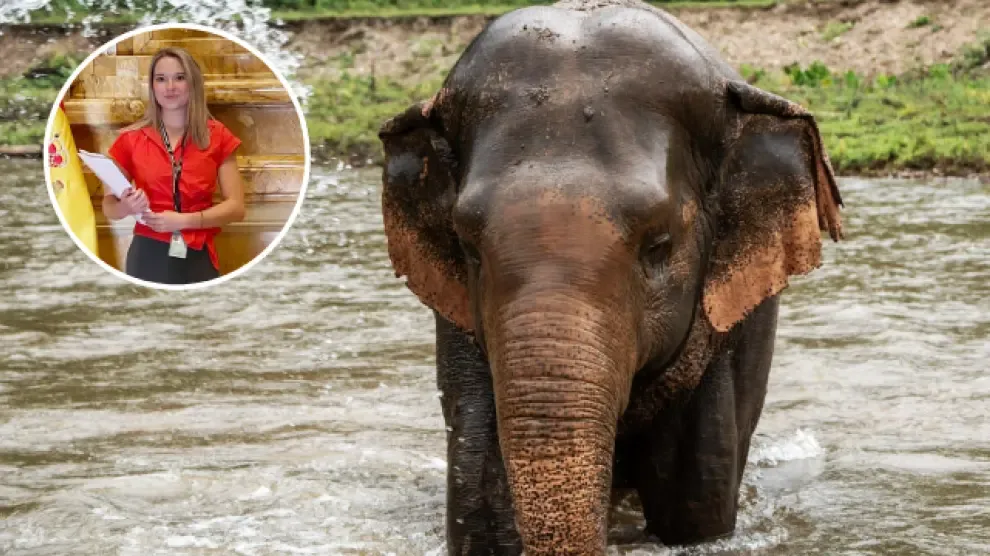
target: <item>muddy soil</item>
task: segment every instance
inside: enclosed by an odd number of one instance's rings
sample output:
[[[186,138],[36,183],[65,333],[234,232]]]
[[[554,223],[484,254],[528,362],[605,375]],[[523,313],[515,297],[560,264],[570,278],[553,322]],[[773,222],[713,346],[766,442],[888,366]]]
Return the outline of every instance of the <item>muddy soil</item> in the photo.
[[[77,28],[63,28],[52,26],[31,27],[27,26],[0,26],[0,78],[19,75],[46,59],[58,54],[75,56],[81,59],[87,56],[101,45],[110,40],[118,33],[103,29],[88,38]]]
[[[950,60],[965,46],[990,33],[990,3],[986,0],[822,0],[790,3],[769,9],[679,9],[672,12],[718,47],[730,62],[774,70],[796,62],[805,66],[817,60],[836,70],[850,69],[870,76],[879,73],[897,74],[917,67]],[[489,20],[483,16],[377,19],[364,18],[299,22],[287,25],[292,37],[286,47],[306,56],[299,77],[316,76],[334,77],[341,71],[392,77],[401,81],[413,81],[452,65],[458,54]],[[98,37],[84,38],[79,29],[9,27],[0,34],[0,76],[18,74],[55,52],[71,52],[84,55],[121,30],[102,28]],[[926,16],[929,23],[918,26]]]
[[[899,74],[918,67],[949,61],[964,47],[990,33],[990,4],[987,0],[883,1],[873,0],[863,1],[848,0],[823,4],[805,3],[765,10],[685,10],[677,14],[680,19],[698,31],[721,50],[729,61],[737,66],[744,63],[763,68],[779,68],[795,62],[805,65],[819,59],[829,67],[844,70],[850,69],[866,75]],[[922,24],[926,16],[930,23]]]
[[[778,69],[796,62],[804,67],[818,60],[837,70],[853,70],[864,75],[897,74],[922,66],[951,61],[966,46],[990,33],[990,3],[986,0],[891,1],[871,0],[845,0],[822,3],[800,2],[767,9],[683,9],[670,11],[716,46],[733,65],[748,64],[757,68]],[[289,47],[306,55],[302,71],[308,75],[336,75],[342,68],[354,73],[384,75],[407,81],[434,74],[434,67],[449,68],[459,53],[487,22],[486,17],[470,17],[405,19],[388,21],[367,19],[336,22],[308,22],[296,26]]]

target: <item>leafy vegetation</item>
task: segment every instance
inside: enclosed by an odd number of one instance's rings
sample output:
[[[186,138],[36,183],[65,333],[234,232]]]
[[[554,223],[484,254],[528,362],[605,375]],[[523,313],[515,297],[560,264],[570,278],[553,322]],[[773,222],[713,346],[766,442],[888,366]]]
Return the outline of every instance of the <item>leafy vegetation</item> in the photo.
[[[440,86],[444,76],[439,73],[412,86],[405,86],[391,79],[354,76],[344,73],[340,79],[332,81],[323,80],[308,83],[313,91],[308,100],[306,111],[309,134],[314,153],[324,158],[351,155],[356,159],[375,158],[380,154],[377,132],[382,123],[414,103],[430,97]]]
[[[990,78],[954,74],[947,64],[934,65],[923,73],[900,78],[882,75],[869,79],[851,72],[835,75],[822,65],[814,63],[810,69],[792,68],[781,74],[762,73],[755,80],[756,85],[800,103],[816,115],[824,140],[837,171],[844,173],[870,173],[900,170],[987,171],[990,167],[990,121],[985,107],[990,103]]]
[[[9,145],[40,144],[43,140],[45,126],[53,104],[63,84],[81,60],[71,56],[57,54],[43,60],[20,76],[0,80],[0,125],[0,144]]]
[[[990,70],[990,33],[981,38],[978,42],[963,49],[961,54],[953,65],[953,69],[956,73],[973,71],[979,69],[986,70]]]
[[[826,26],[822,33],[823,40],[827,41],[831,41],[837,38],[853,28],[853,23],[849,22],[829,22]]]
[[[46,123],[45,121],[0,121],[0,145],[42,145],[44,138],[44,134]]]
[[[985,107],[990,104],[990,77],[955,75],[948,64],[937,65],[918,75],[907,77],[881,75],[871,78],[851,72],[833,72],[819,62],[805,68],[792,66],[783,72],[773,72],[748,66],[741,68],[742,75],[756,85],[802,104],[816,115],[824,140],[837,171],[844,173],[879,173],[903,170],[931,170],[936,168],[949,172],[990,171],[990,122]],[[386,119],[435,93],[444,76],[440,72],[410,88],[391,81],[347,76],[338,83],[314,83],[308,110],[309,136],[322,154],[349,153],[360,159],[379,160],[378,126]]]
[[[795,64],[788,65],[784,69],[784,73],[790,78],[792,83],[797,86],[807,86],[814,87],[819,85],[825,80],[831,78],[831,72],[823,63],[815,61],[806,69],[802,69],[799,65]]]
[[[36,88],[26,84],[27,80],[19,79],[0,80],[0,87],[4,92],[0,97],[0,122],[9,121],[18,121],[22,122],[38,120],[46,120],[59,90],[55,88]]]
[[[23,76],[28,82],[27,86],[34,89],[60,88],[71,75],[78,65],[82,63],[84,57],[67,54],[56,53],[46,58],[26,71]]]
[[[473,1],[455,0],[451,1],[427,0],[398,1],[376,0],[332,0],[326,1],[318,0],[314,2],[292,2],[302,6],[297,8],[277,7],[273,9],[273,16],[286,21],[317,18],[356,17],[442,16],[447,15],[498,15],[523,6],[552,4],[555,0],[496,0],[492,1],[478,0]],[[747,7],[764,8],[776,5],[781,0],[646,0],[655,5],[669,7],[729,7],[742,8]]]
[[[286,21],[307,20],[318,18],[359,17],[437,16],[452,15],[497,15],[523,6],[551,4],[556,0],[253,0],[247,0],[252,4],[272,9],[272,17]],[[99,14],[103,23],[130,23],[138,21],[140,13],[156,13],[162,15],[175,15],[175,9],[160,0],[51,0],[47,6],[31,12],[31,22],[44,24],[78,23],[91,14]],[[784,0],[646,0],[651,3],[662,6],[699,7],[770,7]]]

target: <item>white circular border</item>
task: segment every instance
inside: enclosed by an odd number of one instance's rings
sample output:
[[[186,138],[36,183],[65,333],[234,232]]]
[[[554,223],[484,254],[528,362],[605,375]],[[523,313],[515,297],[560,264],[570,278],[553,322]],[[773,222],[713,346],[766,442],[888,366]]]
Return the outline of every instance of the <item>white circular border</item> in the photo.
[[[287,80],[259,51],[239,38],[226,31],[203,25],[190,23],[165,23],[141,27],[127,32],[113,39],[91,53],[73,72],[61,89],[52,108],[46,128],[42,151],[45,180],[50,200],[63,228],[79,249],[109,273],[134,284],[160,290],[181,291],[201,289],[217,285],[240,276],[267,257],[278,245],[294,223],[305,199],[311,168],[311,149],[306,121],[300,104]],[[176,28],[198,30],[220,36],[239,45],[261,60],[273,73],[288,93],[300,122],[304,145],[304,166],[303,179],[295,206],[280,232],[263,251],[245,264],[231,272],[208,281],[185,284],[165,284],[138,279],[115,268],[90,251],[72,231],[60,210],[52,185],[46,145],[51,138],[57,110],[69,89],[83,69],[98,56],[119,42],[133,36],[157,30]]]

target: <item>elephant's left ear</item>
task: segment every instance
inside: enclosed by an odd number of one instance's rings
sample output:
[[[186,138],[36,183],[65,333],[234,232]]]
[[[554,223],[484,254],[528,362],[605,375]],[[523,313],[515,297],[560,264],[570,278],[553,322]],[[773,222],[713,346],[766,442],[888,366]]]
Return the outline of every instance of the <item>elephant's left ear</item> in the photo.
[[[807,273],[821,264],[821,230],[827,230],[834,241],[842,237],[839,207],[842,203],[831,166],[814,119],[803,107],[742,82],[728,82],[726,91],[731,122],[721,167],[717,204],[714,249],[704,291],[703,307],[715,330],[724,332],[740,321],[765,299],[778,293],[788,285],[788,276]]]

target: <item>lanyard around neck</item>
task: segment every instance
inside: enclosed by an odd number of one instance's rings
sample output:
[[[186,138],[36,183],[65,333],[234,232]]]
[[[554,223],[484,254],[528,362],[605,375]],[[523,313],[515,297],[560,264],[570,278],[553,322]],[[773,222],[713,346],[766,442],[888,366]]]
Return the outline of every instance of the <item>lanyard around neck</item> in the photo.
[[[179,181],[181,176],[183,160],[185,156],[187,148],[186,141],[186,132],[184,131],[179,143],[182,148],[182,155],[180,159],[176,160],[175,155],[171,146],[163,120],[159,122],[159,131],[169,157],[171,165],[173,182],[173,193],[174,207],[176,212],[181,212],[181,206],[179,186]]]

